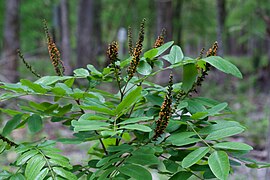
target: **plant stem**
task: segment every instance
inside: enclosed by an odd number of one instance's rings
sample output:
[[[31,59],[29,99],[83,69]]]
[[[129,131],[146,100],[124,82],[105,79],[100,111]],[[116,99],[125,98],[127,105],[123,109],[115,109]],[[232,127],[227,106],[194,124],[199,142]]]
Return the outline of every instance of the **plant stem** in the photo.
[[[198,137],[202,140],[202,142],[206,145],[211,149],[212,149],[214,148],[210,146],[199,134],[192,126],[190,122],[187,122],[187,123]]]
[[[56,179],[55,176],[54,172],[51,166],[50,165],[50,164],[47,159],[43,152],[39,149],[36,147],[34,147],[43,157],[45,160],[50,172],[51,172],[52,178],[54,180]]]

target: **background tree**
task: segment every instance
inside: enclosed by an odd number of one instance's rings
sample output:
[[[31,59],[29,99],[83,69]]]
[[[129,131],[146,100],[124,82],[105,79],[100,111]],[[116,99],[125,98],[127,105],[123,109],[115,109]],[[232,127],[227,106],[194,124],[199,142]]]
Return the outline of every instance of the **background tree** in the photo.
[[[19,4],[20,0],[6,0],[5,22],[4,29],[4,33],[3,54],[3,58],[1,62],[1,65],[2,73],[7,80],[13,82],[17,81],[19,76],[17,69],[18,63],[17,49],[18,49],[20,44],[19,41]]]
[[[95,27],[99,18],[101,11],[102,10],[98,9],[100,6],[101,1],[89,0],[80,0],[79,4],[78,17],[77,41],[77,67],[83,67],[90,63],[90,62],[95,65],[99,64],[98,63],[97,58],[98,47],[99,49],[100,44],[98,44],[101,34],[96,32],[100,32],[99,26]]]
[[[224,32],[224,28],[226,13],[226,9],[225,2],[227,1],[223,0],[217,0],[217,40],[219,44],[219,50],[218,54],[221,56],[225,55],[224,54],[223,37]]]
[[[62,60],[63,60],[65,64],[65,68],[66,74],[70,74],[72,73],[71,64],[71,54],[70,35],[70,30],[69,21],[69,5],[67,0],[62,0],[60,1],[61,23],[61,48]]]

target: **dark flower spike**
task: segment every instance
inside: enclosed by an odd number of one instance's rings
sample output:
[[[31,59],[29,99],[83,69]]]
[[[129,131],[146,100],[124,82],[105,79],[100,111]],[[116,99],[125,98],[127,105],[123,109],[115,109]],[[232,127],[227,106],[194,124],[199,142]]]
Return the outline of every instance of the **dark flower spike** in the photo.
[[[154,44],[153,48],[157,48],[163,45],[164,44],[164,40],[166,32],[166,30],[167,29],[163,28],[161,33],[157,38]]]
[[[52,61],[52,65],[54,66],[55,72],[56,72],[58,76],[63,76],[64,74],[65,69],[60,57],[60,53],[49,33],[48,27],[46,22],[44,19],[44,30],[47,38],[48,48],[49,53],[51,61]]]
[[[23,55],[19,49],[17,51],[18,55],[25,65],[28,70],[34,75],[39,78],[41,78],[41,75],[36,72],[32,66],[33,65],[31,65],[25,61],[25,59]]]
[[[128,74],[129,78],[127,79],[131,79],[134,75],[134,73],[135,73],[140,60],[140,55],[142,52],[142,46],[143,46],[142,44],[144,40],[144,27],[146,19],[142,19],[144,20],[141,22],[139,35],[138,42],[137,40],[136,45],[134,49],[133,50],[132,56],[133,56],[128,69]]]
[[[131,57],[133,54],[133,46],[132,35],[132,31],[130,25],[128,28],[128,43],[129,53]]]
[[[160,110],[159,114],[159,118],[156,122],[156,126],[155,133],[153,137],[153,140],[155,140],[163,134],[169,122],[170,116],[171,118],[172,110],[172,106],[171,108],[172,102],[172,93],[173,87],[172,89],[173,82],[173,78],[172,74],[170,74],[170,78],[168,88],[167,95],[166,95],[163,103]]]
[[[109,44],[107,52],[107,55],[109,59],[111,64],[114,64],[118,59],[118,43],[115,41],[114,41],[110,44]]]

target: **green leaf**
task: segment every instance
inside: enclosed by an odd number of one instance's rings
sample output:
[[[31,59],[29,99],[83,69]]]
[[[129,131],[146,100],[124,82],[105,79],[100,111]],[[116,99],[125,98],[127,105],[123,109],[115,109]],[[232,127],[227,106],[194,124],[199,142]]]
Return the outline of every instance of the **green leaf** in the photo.
[[[53,167],[53,171],[60,176],[67,179],[72,180],[77,180],[76,174],[75,176],[73,173],[72,173],[60,167]]]
[[[65,84],[70,88],[71,88],[75,80],[75,78],[72,78],[67,80],[63,83]]]
[[[226,72],[224,73],[233,74],[231,75],[235,76],[239,78],[242,78],[242,75],[238,68],[233,64],[226,60],[218,56],[212,56],[208,57],[201,60],[204,61],[210,64],[221,71]]]
[[[182,132],[180,133],[172,134],[167,140],[167,142],[169,142],[173,144],[173,145],[180,146],[186,145],[198,142],[199,141],[201,140],[196,138],[192,138],[190,137],[195,135],[195,133],[193,132]]]
[[[26,166],[25,173],[26,178],[29,179],[35,179],[38,174],[40,173],[41,169],[45,166],[46,162],[43,158],[44,157],[40,154],[38,154],[36,155],[29,160]]]
[[[223,151],[215,151],[209,156],[208,161],[208,163],[210,167],[211,170],[216,177],[222,180],[226,180],[228,177],[230,168],[229,159],[227,153]]]
[[[152,116],[150,117],[141,117],[129,118],[126,120],[122,122],[118,123],[118,125],[127,124],[135,123],[145,121],[152,120],[155,118]]]
[[[180,171],[178,172],[172,176],[169,180],[181,180],[179,179],[184,180],[190,179],[188,178],[191,177],[193,174],[190,172],[184,171]]]
[[[60,154],[53,152],[48,151],[45,151],[43,152],[47,155],[45,156],[50,158],[50,160],[49,161],[54,164],[59,165],[62,167],[64,167],[70,169],[72,168],[72,165],[70,164],[68,159]]]
[[[92,75],[95,75],[102,76],[102,73],[97,70],[93,65],[89,64],[88,63],[87,67],[91,72]]]
[[[81,105],[80,107],[85,110],[90,110],[101,113],[106,114],[113,116],[115,115],[114,111],[113,111],[105,106],[101,107],[95,106],[87,106]]]
[[[74,76],[79,77],[86,77],[90,75],[88,70],[87,70],[83,68],[78,68],[80,69],[76,69],[72,72],[74,72]]]
[[[151,74],[152,70],[152,68],[145,60],[141,60],[139,63],[139,64],[137,68],[137,72],[143,75],[147,75]]]
[[[2,140],[0,138],[0,153],[1,155],[2,151],[3,153],[6,148],[8,144]]]
[[[41,78],[34,82],[34,83],[42,85],[50,85],[56,83],[54,82],[70,79],[75,77],[69,76],[45,76]]]
[[[34,149],[31,150],[26,152],[19,156],[16,161],[16,165],[22,165],[26,163],[29,159],[39,153],[38,152],[38,151]]]
[[[158,52],[155,56],[156,57],[158,57],[159,56],[172,46],[174,43],[174,41],[169,41],[171,42],[168,42],[161,46],[157,48]]]
[[[151,60],[152,58],[153,60],[154,56],[155,58],[158,52],[158,49],[154,48],[155,49],[151,49],[147,51],[144,53],[144,56],[147,60],[147,58]]]
[[[206,140],[217,140],[227,137],[235,135],[243,132],[245,130],[241,127],[225,127],[227,128],[220,129],[216,131],[210,133],[206,138]]]
[[[72,126],[74,126],[74,130],[75,132],[84,131],[99,130],[103,130],[108,129],[107,126],[108,128],[110,124],[105,122],[97,121],[92,120],[92,121],[87,120],[83,120],[77,121],[78,120],[74,120],[72,121],[71,122]]]
[[[139,149],[132,152],[132,156],[127,159],[126,162],[128,162],[132,164],[136,164],[145,165],[151,165],[158,164],[159,162],[158,158],[153,154],[155,154],[155,150],[153,148],[149,147],[143,147]]]
[[[125,165],[120,167],[118,170],[122,173],[130,177],[135,179],[152,180],[152,177],[149,171],[142,167],[138,165],[131,164],[127,164]]]
[[[43,180],[47,175],[49,171],[49,169],[48,168],[44,168],[44,169],[40,171],[40,172],[36,177],[36,179],[41,180]]]
[[[186,102],[188,103],[187,110],[192,114],[199,112],[203,112],[206,111],[206,108],[201,104],[191,99],[188,99]]]
[[[20,82],[23,83],[21,84],[26,86],[38,93],[44,94],[48,91],[40,85],[38,84],[36,84],[26,79],[21,79]]]
[[[216,148],[224,149],[235,150],[242,150],[246,151],[253,150],[253,147],[250,146],[244,143],[236,142],[223,142],[215,144],[214,145],[213,147]]]
[[[141,94],[142,88],[143,87],[139,86],[137,88],[132,91],[126,96],[124,98],[122,102],[117,106],[115,111],[118,116],[120,116],[128,111],[131,106],[135,103],[141,98]]]
[[[28,122],[28,127],[31,133],[35,133],[39,132],[42,128],[43,122],[42,123],[42,118],[38,115],[36,114],[31,115],[27,120]]]
[[[182,166],[183,168],[187,168],[191,166],[196,163],[207,154],[210,150],[210,148],[208,147],[201,147],[197,149],[188,154],[183,160],[182,162]]]
[[[150,132],[153,130],[151,128],[145,125],[139,124],[131,124],[129,125],[121,126],[120,129],[123,129],[136,130],[144,132]]]
[[[12,174],[14,175],[10,176],[9,180],[25,180],[25,177],[20,173],[15,173],[17,174]],[[1,180],[1,175],[0,178]]]
[[[180,47],[176,45],[173,45],[170,51],[170,53],[162,57],[162,58],[166,60],[172,64],[178,63],[179,62],[183,60],[184,56],[182,51]]]
[[[8,121],[3,129],[2,135],[5,136],[9,135],[13,129],[14,130],[20,123],[21,119],[22,118],[23,114],[19,114],[15,115],[12,119]]]
[[[217,114],[221,111],[225,109],[228,105],[227,103],[222,103],[218,104],[207,110],[207,111],[209,114],[209,116],[213,116]]]
[[[195,64],[191,63],[184,65],[183,68],[183,80],[182,89],[186,92],[187,92],[191,89],[193,85],[196,80],[198,72],[196,67]]]

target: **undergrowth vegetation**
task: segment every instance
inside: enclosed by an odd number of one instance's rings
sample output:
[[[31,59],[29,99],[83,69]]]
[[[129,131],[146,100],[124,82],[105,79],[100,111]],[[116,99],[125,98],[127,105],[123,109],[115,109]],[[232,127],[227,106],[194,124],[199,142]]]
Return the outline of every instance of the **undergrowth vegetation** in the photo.
[[[51,38],[47,28],[45,28],[51,60],[57,76],[47,76],[37,77],[36,81],[22,79],[17,84],[2,82],[0,87],[6,92],[0,95],[0,102],[6,102],[26,96],[47,97],[44,101],[33,101],[29,99],[27,103],[19,101],[14,109],[0,108],[1,111],[11,117],[3,128],[0,137],[0,152],[15,150],[17,157],[15,162],[11,163],[9,169],[1,170],[0,179],[119,179],[152,179],[153,170],[172,180],[194,177],[198,179],[208,179],[212,178],[227,179],[234,166],[245,165],[249,167],[268,167],[268,164],[259,163],[244,156],[253,148],[247,144],[238,142],[232,142],[227,138],[241,133],[246,129],[238,122],[230,118],[231,111],[226,102],[219,102],[215,100],[198,96],[193,97],[197,92],[198,87],[202,85],[212,67],[241,79],[242,75],[235,65],[216,55],[218,47],[217,42],[204,54],[203,50],[197,58],[191,58],[184,55],[180,47],[172,42],[164,43],[164,32],[159,36],[151,49],[143,52],[144,30],[144,20],[141,25],[136,45],[129,41],[130,58],[122,60],[118,58],[118,42],[112,42],[108,47],[107,54],[111,64],[100,71],[90,64],[85,68],[75,69],[73,76],[65,76],[63,63],[60,59],[60,53]],[[60,122],[74,133],[73,138],[61,137],[57,139],[44,139],[34,142],[13,142],[10,135],[13,130],[20,128],[28,128],[29,132],[34,136],[42,130],[47,122]],[[79,144],[92,141],[88,154],[84,155],[88,163],[74,165],[70,164],[68,157],[61,155],[60,150],[55,147],[56,142],[61,143]],[[182,69],[182,82],[176,82],[172,72],[169,77],[167,85],[163,86],[150,81],[165,71]],[[118,89],[118,93],[103,90],[109,84],[114,84]],[[38,72],[24,60],[27,67],[35,75],[39,76]],[[168,61],[169,65],[165,67],[163,61]],[[20,58],[24,59],[21,53]]]

